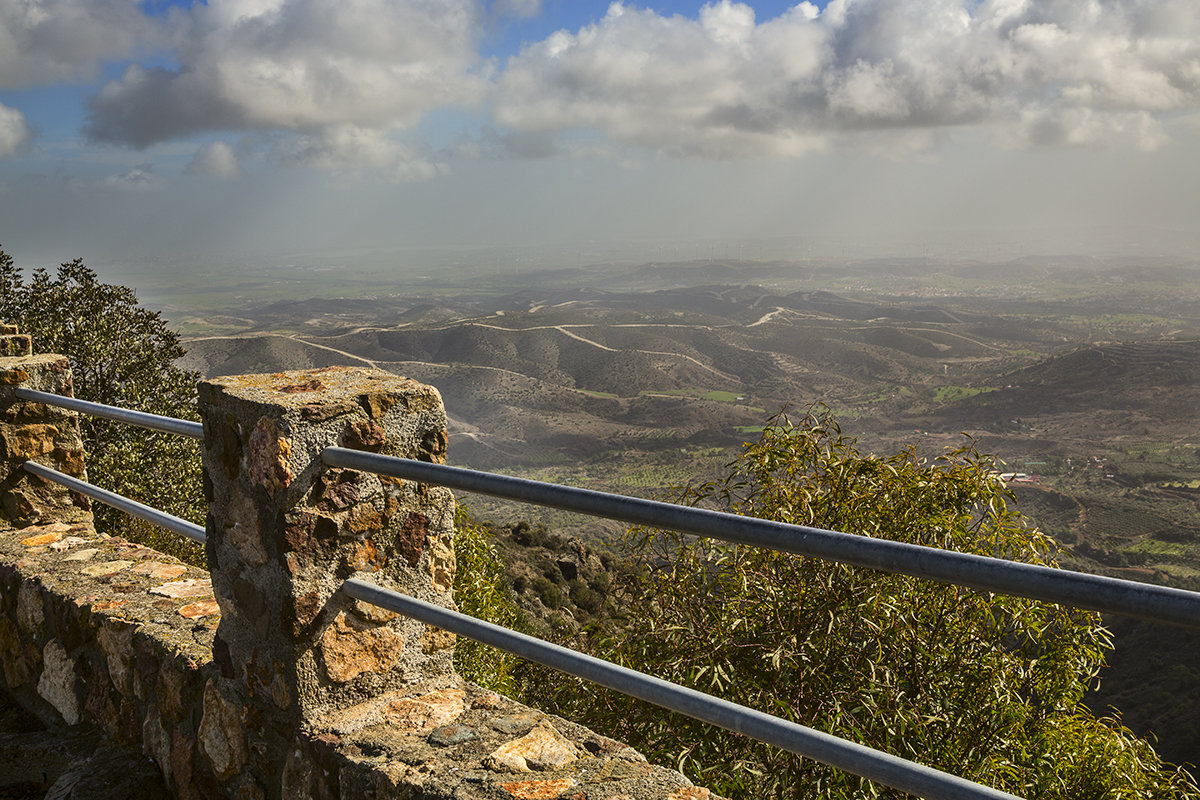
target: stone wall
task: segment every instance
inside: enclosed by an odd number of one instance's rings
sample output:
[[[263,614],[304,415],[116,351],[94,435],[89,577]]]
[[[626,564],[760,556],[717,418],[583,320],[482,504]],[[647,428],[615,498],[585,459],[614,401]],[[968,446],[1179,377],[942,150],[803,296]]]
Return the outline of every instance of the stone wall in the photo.
[[[181,798],[499,798],[570,798],[574,800],[691,800],[710,796],[675,772],[649,765],[638,753],[617,742],[463,682],[452,669],[453,635],[346,598],[337,587],[352,574],[444,606],[453,606],[453,497],[444,489],[323,466],[318,455],[329,444],[441,462],[446,452],[445,413],[436,389],[382,372],[340,368],[212,380],[201,385],[209,573],[95,530],[83,499],[20,472],[27,456],[77,476],[84,473],[74,415],[16,399],[11,387],[21,385],[70,394],[70,374],[61,356],[0,356],[0,501],[0,665],[10,693],[49,722],[100,727],[114,742],[138,749],[155,762],[173,796]]]

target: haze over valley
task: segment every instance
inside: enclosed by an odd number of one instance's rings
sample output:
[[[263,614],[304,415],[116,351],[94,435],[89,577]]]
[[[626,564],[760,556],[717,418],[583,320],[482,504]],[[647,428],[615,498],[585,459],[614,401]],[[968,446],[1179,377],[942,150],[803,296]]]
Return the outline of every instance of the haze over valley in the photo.
[[[182,283],[163,305],[185,334],[185,366],[212,375],[353,364],[380,367],[439,387],[451,418],[450,463],[643,496],[660,496],[671,487],[714,477],[772,414],[824,402],[866,449],[886,454],[911,446],[930,456],[964,443],[964,433],[999,460],[1025,514],[1060,541],[1073,568],[1194,589],[1200,588],[1200,313],[1200,268],[1186,259],[1030,257],[997,263],[916,259],[765,261],[714,260],[559,268],[462,280],[430,278],[413,294],[378,279],[366,287],[344,283],[337,271],[304,271],[300,291],[282,269],[265,280],[234,280],[227,291],[212,293],[212,276],[197,277],[197,292]],[[1121,636],[1095,706],[1118,705],[1133,728],[1157,732],[1163,755],[1184,762],[1200,757],[1200,733],[1183,697],[1195,696],[1194,645],[1167,630],[1111,619]],[[472,511],[500,520],[530,519],[597,545],[619,530],[614,524],[471,497]],[[1153,640],[1153,663],[1175,667],[1159,675],[1142,655]]]

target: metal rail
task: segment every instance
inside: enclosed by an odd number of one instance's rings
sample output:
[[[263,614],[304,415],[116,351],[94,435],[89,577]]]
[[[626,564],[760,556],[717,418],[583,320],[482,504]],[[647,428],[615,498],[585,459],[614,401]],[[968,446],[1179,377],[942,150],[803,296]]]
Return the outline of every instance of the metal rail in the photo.
[[[543,665],[786,750],[790,752],[929,800],[1020,800],[1013,795],[953,775],[688,688],[394,592],[364,580],[352,578],[343,582],[341,590],[352,597],[478,641]]]
[[[350,468],[573,511],[641,525],[645,525],[922,578],[988,591],[1200,629],[1200,593],[864,536],[677,505],[335,447],[323,450],[322,461],[331,466]]]
[[[199,543],[206,542],[205,528],[188,521],[72,477],[33,461],[25,461],[23,467],[26,471],[45,479],[64,486],[72,490],[163,528],[180,534]]]
[[[72,398],[22,387],[18,387],[13,391],[16,396],[26,400],[52,405],[87,414],[151,429],[197,439],[203,439],[203,425],[199,423]]]

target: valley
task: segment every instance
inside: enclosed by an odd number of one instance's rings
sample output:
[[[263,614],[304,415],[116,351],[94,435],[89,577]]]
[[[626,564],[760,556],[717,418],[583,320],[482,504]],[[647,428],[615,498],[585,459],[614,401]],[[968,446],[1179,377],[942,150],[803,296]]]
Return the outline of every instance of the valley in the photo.
[[[1026,515],[1061,542],[1071,568],[1200,590],[1200,268],[1189,262],[1030,258],[1000,264],[930,262],[918,260],[768,262],[706,261],[672,264],[610,265],[469,278],[449,271],[401,291],[382,277],[343,285],[335,273],[305,274],[305,298],[274,290],[287,273],[231,295],[178,291],[158,304],[183,333],[188,354],[181,364],[206,376],[349,364],[378,367],[434,385],[442,392],[451,421],[451,463],[629,494],[658,497],[671,487],[716,477],[745,441],[778,412],[824,402],[865,449],[886,454],[909,446],[930,457],[971,437],[983,452],[996,454]],[[1189,712],[1200,695],[1195,636],[1113,619],[1119,637],[1112,668],[1091,703],[1101,711],[1114,702],[1134,729],[1156,731],[1163,754],[1176,760],[1200,761],[1200,731]],[[611,524],[468,497],[473,512],[510,525],[525,519],[597,544],[618,532]],[[1167,665],[1147,691],[1147,648]]]

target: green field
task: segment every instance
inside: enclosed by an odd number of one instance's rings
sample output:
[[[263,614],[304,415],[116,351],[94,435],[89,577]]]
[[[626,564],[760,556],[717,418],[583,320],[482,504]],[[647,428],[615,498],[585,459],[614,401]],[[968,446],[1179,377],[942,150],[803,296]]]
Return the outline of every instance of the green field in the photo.
[[[951,385],[936,387],[934,393],[934,400],[939,403],[952,403],[987,392],[994,391],[994,387],[974,387]]]

